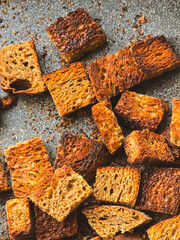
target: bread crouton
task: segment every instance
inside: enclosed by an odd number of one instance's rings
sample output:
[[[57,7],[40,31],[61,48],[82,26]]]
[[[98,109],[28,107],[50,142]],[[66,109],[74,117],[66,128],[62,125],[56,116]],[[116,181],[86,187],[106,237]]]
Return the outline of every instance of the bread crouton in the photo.
[[[172,118],[170,126],[170,130],[171,142],[175,145],[179,147],[180,147],[180,98],[172,98]]]
[[[135,234],[131,235],[133,234],[119,234],[121,235],[117,235],[114,239],[115,240],[142,240],[142,238],[141,238],[137,235],[133,235]]]
[[[5,172],[2,164],[0,160],[0,192],[2,192],[10,190],[11,188],[9,184],[7,176]]]
[[[10,107],[14,102],[16,98],[15,95],[12,94],[8,94],[8,95],[1,98],[0,99],[0,109],[2,109]]]

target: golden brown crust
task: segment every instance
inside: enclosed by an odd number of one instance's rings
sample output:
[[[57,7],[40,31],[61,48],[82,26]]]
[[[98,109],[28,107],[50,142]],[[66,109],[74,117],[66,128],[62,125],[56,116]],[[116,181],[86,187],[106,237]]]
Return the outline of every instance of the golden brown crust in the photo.
[[[172,120],[170,126],[170,130],[171,142],[175,145],[179,147],[180,147],[180,98],[172,98],[172,108],[173,106],[172,113]]]
[[[169,214],[173,214],[175,215],[177,213],[180,201],[180,169],[176,168],[149,168],[145,170],[144,171],[142,175],[141,186],[140,185],[139,195],[136,206],[137,209],[147,210]]]
[[[125,124],[128,124],[128,127],[134,128],[140,130],[147,128],[151,131],[156,131],[157,128],[159,124],[162,120],[165,112],[167,110],[168,106],[164,100],[156,98],[145,95],[139,94],[135,92],[125,91],[121,96],[121,97],[118,103],[115,108],[115,112],[118,117],[121,121],[122,119]]]
[[[2,109],[10,107],[14,102],[16,98],[15,95],[9,94],[8,95],[0,99],[0,108],[2,108]]]
[[[67,62],[71,62],[77,60],[87,52],[94,50],[98,47],[103,45],[106,40],[106,36],[101,27],[96,24],[92,19],[87,12],[83,9],[78,9],[70,13],[64,18],[61,17],[57,19],[55,23],[50,25],[46,30],[50,38],[61,54],[61,58]]]
[[[10,187],[7,177],[7,176],[2,165],[1,160],[0,162],[0,192],[7,191],[11,189],[11,185]]]
[[[72,64],[67,67],[64,67],[57,70],[44,76],[44,80],[49,90],[58,110],[61,117],[77,110],[90,104],[94,104],[96,100],[90,83],[88,79],[84,68],[82,63],[78,62]]]

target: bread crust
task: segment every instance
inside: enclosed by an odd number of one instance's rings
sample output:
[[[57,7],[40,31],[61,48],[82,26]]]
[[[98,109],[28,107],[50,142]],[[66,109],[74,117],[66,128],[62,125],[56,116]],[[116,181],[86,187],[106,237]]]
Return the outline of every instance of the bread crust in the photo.
[[[174,98],[173,96],[172,101],[172,118],[170,126],[170,132],[171,142],[175,145],[179,147],[180,147],[180,98]]]
[[[11,185],[10,187],[7,176],[5,172],[2,164],[0,160],[0,192],[2,192],[7,191],[11,189]]]

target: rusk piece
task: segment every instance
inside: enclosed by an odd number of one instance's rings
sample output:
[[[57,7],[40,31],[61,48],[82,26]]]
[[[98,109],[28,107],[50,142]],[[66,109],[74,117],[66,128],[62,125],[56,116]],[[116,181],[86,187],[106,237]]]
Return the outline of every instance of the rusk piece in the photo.
[[[96,177],[96,181],[94,185],[94,193],[95,197],[97,200],[102,201],[113,203],[130,206],[130,207],[134,207],[138,194],[141,177],[141,173],[140,169],[136,168],[124,167],[105,167],[101,168],[98,168],[97,171]]]
[[[103,140],[108,149],[111,154],[115,152],[117,149],[121,147],[124,141],[124,137],[120,126],[118,124],[117,118],[116,118],[112,109],[111,103],[107,100],[108,101],[104,101],[100,102],[92,107],[92,115],[95,122],[99,130]]]
[[[32,201],[34,199],[34,195],[37,190],[42,190],[47,188],[51,179],[53,174],[53,170],[45,147],[44,146],[41,138],[34,138],[34,139],[23,142],[10,147],[4,151],[6,160],[10,169],[10,171],[12,182],[12,186],[14,193],[16,197],[30,197]]]
[[[14,102],[16,98],[15,95],[11,94],[7,94],[9,95],[2,97],[4,98],[0,98],[0,109],[2,109],[10,107]]]
[[[55,170],[53,177],[48,188],[44,191],[37,191],[36,195],[35,204],[39,206],[40,209],[50,215],[58,221],[63,222],[67,216],[87,198],[90,196],[93,191],[92,189],[83,178],[83,177],[75,172],[68,166],[64,165],[63,167]]]
[[[100,141],[98,141],[75,134],[73,134],[69,132],[64,132],[61,137],[58,152],[55,163],[55,168],[59,168],[63,166],[63,165],[67,165],[73,169],[73,170],[81,175],[88,181],[92,180],[95,176],[96,171],[98,167],[104,166],[108,163],[110,156],[109,152],[104,144]]]
[[[13,240],[31,240],[32,238],[32,226],[30,212],[29,203],[27,199],[25,198],[15,198],[17,199],[12,199],[7,201],[6,204],[6,208],[10,237]]]
[[[167,239],[172,240],[179,240],[180,238],[180,215],[170,218],[158,223],[159,224],[154,225],[147,230],[148,236],[150,240],[163,240]]]
[[[102,238],[98,236],[96,237],[89,239],[91,240],[102,240]]]
[[[170,126],[170,130],[171,142],[175,145],[179,147],[180,147],[180,98],[172,98],[172,118]]]
[[[161,99],[145,95],[139,94],[135,92],[125,91],[121,96],[121,97],[118,103],[115,108],[115,112],[117,116],[121,120],[123,120],[125,124],[126,124],[134,129],[142,130],[146,128],[152,131],[156,131],[157,128],[162,119],[167,108],[167,106],[166,102]]]
[[[1,86],[2,90],[8,92],[12,92],[15,94],[26,94],[30,95],[35,94],[39,94],[45,91],[46,87],[42,78],[42,76],[35,47],[33,40],[28,41],[23,43],[6,46],[0,50],[0,66]]]
[[[2,165],[1,160],[0,163],[0,192],[2,192],[10,190],[11,188],[9,184],[7,176]]]
[[[121,235],[117,235],[114,239],[115,240],[141,240],[143,239],[138,236],[139,235],[125,234],[119,234]]]
[[[67,67],[64,67],[57,70],[44,76],[44,80],[55,103],[61,117],[77,110],[90,104],[94,104],[96,100],[90,83],[88,79],[84,68],[82,63],[78,62],[72,64]]]
[[[36,236],[37,240],[58,240],[65,237],[69,237],[74,235],[75,234],[76,234],[78,226],[77,223],[77,215],[75,211],[66,218],[63,222],[59,222],[46,213],[41,210],[36,206],[35,207],[36,227]]]
[[[91,226],[96,232],[97,234],[103,238],[106,238],[113,239],[113,238],[117,232],[121,231],[121,233],[130,232],[135,228],[143,224],[148,223],[152,220],[150,217],[141,212],[135,210],[120,206],[105,205],[99,206],[94,205],[94,206],[89,207],[82,210],[82,213],[86,215],[88,222]]]
[[[64,18],[61,17],[57,19],[55,23],[50,25],[46,30],[50,38],[59,51],[61,55],[62,60],[65,60],[66,62],[70,62],[74,61],[78,59],[86,53],[90,51],[94,50],[98,47],[103,45],[106,40],[106,36],[101,27],[96,24],[92,19],[87,12],[83,9],[78,9],[70,13]]]
[[[174,157],[171,152],[168,146],[168,145],[163,137],[155,133],[148,130],[149,129],[145,129],[142,131],[134,131],[126,137],[124,146],[125,150],[126,153],[128,157],[128,161],[132,164],[141,164],[152,165],[167,164],[174,163]]]
[[[147,210],[169,214],[173,214],[175,215],[177,213],[180,201],[180,169],[176,168],[155,168],[151,168],[144,170],[144,171],[142,175],[141,185],[140,187],[139,194],[136,206],[137,209]]]

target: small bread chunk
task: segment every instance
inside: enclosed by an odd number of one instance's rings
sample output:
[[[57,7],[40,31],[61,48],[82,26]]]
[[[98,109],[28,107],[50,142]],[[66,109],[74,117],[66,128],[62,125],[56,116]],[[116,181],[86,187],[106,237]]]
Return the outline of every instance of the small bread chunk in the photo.
[[[42,211],[36,206],[35,207],[36,227],[36,236],[37,240],[58,240],[65,237],[69,237],[74,235],[75,234],[76,234],[78,226],[77,223],[77,215],[75,211],[66,218],[63,222],[59,222],[46,213]]]
[[[83,177],[75,172],[68,166],[64,165],[63,167],[55,170],[53,177],[48,188],[44,191],[37,191],[36,195],[35,204],[43,211],[50,215],[58,221],[63,222],[68,215],[76,208],[87,198],[91,195],[93,191],[92,189],[83,178]]]
[[[137,235],[133,235],[135,234],[131,235],[133,234],[119,234],[121,235],[117,235],[114,239],[115,240],[142,240],[142,238],[141,238]]]
[[[180,201],[180,169],[176,168],[159,168],[153,167],[155,168],[151,168],[144,170],[143,174],[142,175],[141,185],[140,187],[139,194],[136,206],[137,209],[146,210],[165,213],[167,214],[171,214],[175,215],[177,213]]]
[[[180,98],[172,98],[172,120],[170,126],[170,130],[171,142],[175,145],[179,147],[180,147]]]
[[[27,199],[25,198],[15,198],[17,199],[12,199],[7,201],[6,204],[7,217],[8,221],[8,225],[9,229],[10,237],[12,240],[20,240],[18,239],[25,240],[31,240],[32,238],[32,226],[30,212],[29,203]]]
[[[130,232],[135,228],[145,223],[149,223],[152,219],[148,216],[141,212],[135,210],[120,206],[106,205],[98,206],[94,205],[89,207],[82,210],[82,213],[86,215],[88,222],[91,226],[96,232],[99,235],[103,238],[108,238],[113,239],[113,238],[117,232],[121,231],[121,233]]]
[[[57,19],[55,23],[50,25],[46,30],[50,38],[59,51],[61,55],[62,60],[67,62],[71,62],[75,61],[81,57],[86,53],[90,51],[94,50],[98,47],[103,45],[106,40],[106,36],[101,27],[96,24],[92,19],[87,12],[83,9],[78,9],[70,13],[64,18],[61,17]]]
[[[67,165],[73,169],[73,170],[81,175],[88,181],[92,180],[95,176],[97,168],[99,167],[106,166],[110,158],[110,155],[108,150],[104,144],[100,141],[98,141],[75,134],[73,134],[69,132],[65,132],[61,137],[57,156],[55,163],[55,168],[59,168],[63,166],[63,165]]]
[[[148,236],[150,240],[163,240],[167,239],[172,240],[179,240],[180,238],[180,215],[170,218],[158,223],[159,224],[154,225],[147,230]]]
[[[117,52],[113,54],[109,55],[97,60],[89,65],[88,70],[92,86],[97,99],[100,101],[109,99],[112,97],[117,95],[118,93],[130,88],[140,83],[144,80],[144,75],[135,60],[131,53],[129,46],[128,46],[123,49],[121,49]]]
[[[115,108],[115,112],[117,116],[121,120],[123,120],[125,124],[126,124],[134,129],[142,130],[146,128],[150,130],[151,131],[156,131],[157,128],[159,124],[162,120],[165,112],[167,108],[167,106],[166,102],[161,99],[145,95],[139,94],[135,92],[125,91],[121,96],[121,97],[118,103]]]
[[[10,171],[12,182],[12,186],[14,193],[16,197],[29,197],[32,199],[36,191],[46,189],[48,186],[53,174],[53,170],[45,147],[44,146],[41,138],[34,138],[34,139],[23,142],[10,147],[4,151],[6,160],[10,169]]]
[[[102,238],[98,236],[96,237],[89,239],[91,240],[102,240]]]
[[[124,137],[120,126],[118,124],[117,118],[116,118],[112,109],[111,103],[108,101],[102,101],[92,107],[92,115],[95,122],[99,130],[102,137],[103,141],[107,147],[110,153],[112,154],[118,149],[121,147],[124,141]]]
[[[140,169],[136,168],[124,167],[103,167],[105,168],[101,168],[97,169],[96,181],[94,185],[94,193],[95,197],[97,200],[102,201],[119,204],[126,205],[132,207],[135,205],[138,194],[141,177],[141,173]]]
[[[14,94],[29,94],[27,95],[39,94],[45,91],[46,87],[42,78],[42,76],[35,47],[33,40],[28,41],[21,44],[17,44],[6,46],[0,50],[0,65],[1,87],[5,92],[11,92]]]
[[[61,117],[62,117],[77,110],[90,104],[94,104],[96,100],[90,83],[88,79],[84,68],[82,63],[78,62],[72,64],[67,67],[64,67],[57,70],[44,76],[44,80],[53,99],[55,103]]]
[[[10,190],[11,188],[9,184],[7,176],[5,172],[2,164],[0,160],[0,192],[2,192]]]
[[[150,38],[134,44],[132,48],[132,52],[136,60],[136,61],[142,70],[145,74],[147,79],[153,78],[158,76],[165,72],[172,70],[180,66],[180,61],[179,59],[173,51],[173,50],[167,40],[163,35],[158,35],[160,36],[152,37]]]
[[[4,98],[0,98],[0,109],[2,109],[10,107],[14,102],[16,98],[15,95],[11,94],[7,94],[9,95],[2,97]]]
[[[163,137],[155,133],[148,130],[149,129],[145,129],[142,131],[134,131],[126,137],[124,146],[126,154],[127,154],[128,158],[128,162],[132,164],[139,164],[152,165],[167,164],[174,163],[174,157],[171,152],[171,151],[168,146],[168,145]]]

